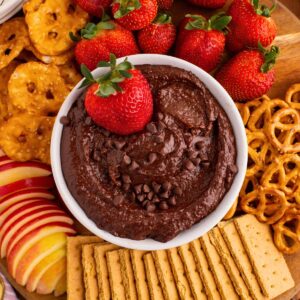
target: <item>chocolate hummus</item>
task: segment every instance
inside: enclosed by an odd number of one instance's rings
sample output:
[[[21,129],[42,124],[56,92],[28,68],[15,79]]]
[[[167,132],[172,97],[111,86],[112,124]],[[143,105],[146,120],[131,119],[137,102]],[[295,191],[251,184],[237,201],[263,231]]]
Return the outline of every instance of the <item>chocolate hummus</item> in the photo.
[[[231,125],[226,115],[217,102],[200,80],[191,73],[177,68],[166,66],[143,65],[138,67],[149,81],[154,97],[154,116],[143,132],[127,136],[117,136],[94,124],[84,109],[84,94],[79,98],[69,112],[67,124],[63,131],[61,153],[63,170],[66,182],[72,194],[89,217],[101,228],[117,236],[140,240],[148,237],[160,241],[165,242],[173,238],[182,231],[189,228],[214,210],[230,187],[237,171],[236,164],[236,150],[235,141]]]

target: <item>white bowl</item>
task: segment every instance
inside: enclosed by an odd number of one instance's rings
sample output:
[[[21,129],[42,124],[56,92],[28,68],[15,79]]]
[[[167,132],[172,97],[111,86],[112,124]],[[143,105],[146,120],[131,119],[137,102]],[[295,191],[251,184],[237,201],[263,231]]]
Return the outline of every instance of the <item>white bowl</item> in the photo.
[[[166,249],[179,246],[187,243],[203,235],[215,226],[225,215],[231,207],[238,195],[244,180],[246,171],[248,154],[247,149],[247,140],[243,123],[240,115],[232,99],[221,85],[210,75],[198,67],[186,61],[173,57],[163,55],[149,54],[140,54],[127,57],[135,65],[145,64],[160,65],[169,65],[190,71],[196,75],[206,86],[218,101],[226,113],[232,125],[236,141],[238,172],[235,177],[231,187],[215,210],[199,222],[181,233],[173,239],[165,243],[158,242],[152,239],[138,240],[134,240],[116,237],[108,232],[99,228],[85,213],[73,197],[68,189],[62,172],[61,163],[60,148],[63,126],[59,121],[62,116],[66,116],[72,105],[82,93],[84,89],[79,89],[80,83],[76,86],[68,96],[62,106],[58,114],[54,127],[51,144],[51,160],[53,173],[56,184],[60,194],[67,207],[79,222],[94,234],[111,243],[127,248],[143,250],[153,250]],[[101,75],[108,69],[103,68],[93,71],[94,78]],[[117,61],[123,61],[123,57]]]
[[[11,17],[15,14],[20,10],[21,10],[24,0],[0,0],[0,17],[1,23],[3,23],[5,19],[6,20]]]

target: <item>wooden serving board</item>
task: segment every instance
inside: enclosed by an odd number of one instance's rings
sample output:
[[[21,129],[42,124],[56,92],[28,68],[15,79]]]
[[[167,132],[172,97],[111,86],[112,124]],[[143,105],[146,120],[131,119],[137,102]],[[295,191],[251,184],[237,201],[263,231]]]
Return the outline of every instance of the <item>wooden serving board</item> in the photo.
[[[273,14],[273,18],[275,19],[278,29],[278,36],[277,36],[274,44],[280,46],[281,53],[275,67],[277,79],[276,82],[269,93],[270,97],[283,97],[288,87],[294,83],[300,83],[300,20],[282,4],[278,2],[277,8]],[[282,295],[276,298],[276,300],[289,300],[300,291],[300,252],[290,256],[285,256],[288,265],[290,269],[296,284],[294,288]],[[0,260],[0,270],[7,278],[23,298],[30,300],[62,300],[66,299],[66,295],[58,298],[51,295],[45,296],[27,292],[26,290],[15,282],[7,272],[5,261]],[[203,10],[185,3],[183,0],[175,0],[174,8],[172,10],[173,21],[178,24],[185,14],[190,13],[200,13],[207,16],[211,14],[211,12],[207,10]],[[82,234],[88,234],[88,231],[78,224],[78,232]],[[271,0],[264,0],[265,4],[270,4]],[[293,2],[297,0],[284,0]]]

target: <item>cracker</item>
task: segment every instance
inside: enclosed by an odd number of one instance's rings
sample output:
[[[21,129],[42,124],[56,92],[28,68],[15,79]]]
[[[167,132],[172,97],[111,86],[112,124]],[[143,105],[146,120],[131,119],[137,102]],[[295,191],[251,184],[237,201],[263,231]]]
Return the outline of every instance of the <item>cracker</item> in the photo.
[[[159,281],[153,257],[151,253],[148,253],[143,256],[148,284],[150,295],[152,300],[157,300],[164,299],[162,288]]]
[[[118,250],[114,250],[116,251],[110,251],[106,252],[107,267],[109,276],[109,280],[111,288],[112,298],[114,300],[121,300],[126,299],[125,290],[124,284],[123,284],[121,267],[120,258]]]
[[[84,283],[83,278],[83,272],[81,256],[81,246],[85,244],[101,242],[102,241],[100,238],[93,236],[78,236],[74,237],[67,237],[67,293],[68,299],[72,300],[74,299],[79,300],[85,298]]]
[[[221,259],[217,251],[210,241],[208,234],[207,234],[200,238],[202,246],[209,263],[210,267],[212,271],[219,291],[222,299],[226,300],[227,299],[234,300],[239,298],[236,292],[229,276],[227,273],[225,268],[221,261]]]
[[[153,251],[152,253],[154,260],[158,276],[162,286],[163,292],[165,299],[170,300],[175,300],[179,299],[179,295],[178,294],[176,285],[175,280],[173,276],[171,267],[168,258],[167,251],[163,250],[158,250],[160,251]]]
[[[181,299],[186,300],[190,299],[194,299],[191,288],[190,288],[182,260],[181,260],[178,248],[171,248],[173,249],[168,249],[168,256],[171,266],[172,270],[176,283],[178,292]]]
[[[205,293],[205,290],[199,273],[197,269],[195,260],[192,253],[190,244],[186,244],[178,248],[179,249],[179,253],[185,268],[186,273],[193,295],[196,300],[208,299]]]
[[[203,250],[199,239],[198,239],[191,242],[191,249],[196,262],[198,271],[201,277],[207,295],[210,300],[219,300],[222,298],[221,297],[216,285],[213,274],[209,266],[207,259]]]
[[[263,294],[261,290],[258,282],[254,274],[253,269],[250,262],[236,228],[233,221],[226,222],[222,222],[218,225],[223,237],[238,268],[249,290],[251,295],[254,300],[260,300],[267,299]]]
[[[148,252],[144,251],[134,250],[130,250],[131,260],[133,268],[135,280],[136,282],[136,286],[138,297],[139,300],[150,300],[150,296],[149,289],[147,284],[146,273],[143,260],[143,256]]]
[[[218,253],[221,258],[222,262],[229,274],[234,286],[237,293],[240,297],[242,299],[247,300],[251,300],[252,298],[246,285],[233,258],[231,255],[229,250],[220,232],[219,228],[215,227],[217,228],[215,228],[209,232],[209,236],[212,243],[217,250]]]
[[[135,281],[130,256],[130,251],[127,249],[120,249],[119,252],[121,266],[122,276],[122,280],[125,288],[126,298],[126,299],[131,300],[136,300],[137,298],[137,294],[135,285]]]
[[[287,265],[282,254],[279,251],[273,243],[271,229],[269,225],[261,223],[252,215],[245,215],[245,216],[235,219],[234,222],[244,245],[251,263],[260,285],[265,295],[271,298],[274,298],[279,295],[292,288],[295,284]]]
[[[94,248],[94,255],[96,263],[97,276],[100,298],[102,300],[111,300],[111,291],[110,287],[108,270],[106,260],[106,252],[119,249],[119,246],[113,245],[114,244],[104,243],[106,244],[96,245]]]

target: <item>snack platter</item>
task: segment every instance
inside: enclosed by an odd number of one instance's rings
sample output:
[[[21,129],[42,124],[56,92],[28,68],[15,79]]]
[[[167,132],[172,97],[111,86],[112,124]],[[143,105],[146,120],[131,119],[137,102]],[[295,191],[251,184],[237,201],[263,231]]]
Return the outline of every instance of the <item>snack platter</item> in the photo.
[[[277,34],[272,44],[280,47],[280,53],[275,65],[276,81],[266,95],[244,103],[236,103],[244,124],[249,144],[249,159],[246,177],[238,201],[222,222],[199,239],[177,248],[155,251],[135,251],[120,247],[95,236],[75,219],[56,193],[41,190],[33,191],[32,198],[39,204],[38,196],[47,200],[41,204],[49,213],[42,213],[49,219],[48,223],[55,228],[47,241],[47,232],[44,245],[37,245],[37,251],[47,250],[53,242],[58,248],[51,254],[58,260],[51,265],[48,261],[48,266],[62,275],[55,282],[54,294],[47,295],[48,279],[38,268],[34,269],[45,282],[39,284],[34,276],[24,275],[21,267],[26,268],[26,260],[20,268],[12,254],[17,242],[23,236],[9,230],[7,225],[1,223],[1,212],[10,208],[1,208],[1,201],[11,197],[0,198],[0,257],[9,257],[0,259],[0,270],[22,297],[29,300],[76,299],[110,299],[111,295],[116,299],[185,299],[251,299],[268,296],[263,299],[291,300],[300,290],[300,251],[294,251],[292,245],[295,240],[295,249],[300,242],[300,238],[285,226],[291,219],[297,227],[293,228],[297,233],[300,229],[299,202],[300,189],[295,182],[290,187],[289,179],[300,168],[298,135],[295,142],[293,137],[294,131],[300,131],[300,20],[279,1],[272,16],[277,26]],[[22,115],[21,127],[26,121],[33,127],[43,128],[39,150],[28,142],[28,147],[34,154],[33,158],[49,164],[49,137],[61,102],[56,102],[55,98],[65,99],[82,77],[75,62],[69,58],[73,56],[73,50],[64,51],[65,43],[58,43],[56,51],[50,52],[49,45],[40,43],[38,39],[33,43],[25,39],[23,43],[24,51],[6,67],[7,73],[2,75],[0,62],[0,75],[7,81],[16,68],[25,76],[30,76],[34,86],[26,87],[28,93],[31,88],[43,89],[34,74],[43,74],[42,81],[47,85],[52,79],[54,93],[46,96],[54,100],[50,107],[38,107],[43,113],[31,123],[30,114],[35,115],[38,102],[26,106],[26,102],[19,101],[18,76],[12,76],[9,82],[9,96]],[[216,12],[191,5],[183,1],[176,0],[169,12],[176,26],[186,14],[201,14],[207,17]],[[88,16],[72,6],[72,13],[76,13],[77,21],[71,31],[77,31],[88,23]],[[39,169],[36,176],[48,176],[52,171],[38,162],[21,165],[24,170],[31,167]],[[14,26],[21,29],[14,37],[24,40],[22,13],[18,13]],[[29,213],[25,215],[33,226],[35,221],[30,216],[33,200],[25,198],[24,207]],[[23,160],[33,160],[29,154],[18,148],[11,152],[16,159],[19,153]],[[161,199],[156,206],[145,204],[151,214],[156,209],[164,210]],[[0,152],[0,165],[15,163]],[[9,125],[2,133],[7,132],[6,142],[10,141],[9,134],[14,135]],[[284,230],[288,231],[292,244],[285,244]],[[256,279],[247,272],[247,265],[255,269]],[[22,207],[13,202],[17,214],[22,217]],[[67,128],[70,120],[68,115],[61,123]],[[275,204],[266,208],[270,194]],[[13,214],[8,223],[22,229],[13,223],[16,218]],[[36,12],[28,5],[28,16]],[[32,64],[22,69],[21,64],[28,61]],[[272,6],[272,1],[263,0],[264,5]],[[43,183],[49,190],[54,183]],[[264,200],[256,207],[256,198]],[[222,283],[224,278],[231,282],[227,285]],[[34,43],[40,44],[39,51],[34,47]],[[41,50],[48,51],[48,55],[40,54]],[[41,293],[28,292],[37,288]],[[13,173],[16,178],[25,179],[20,175]],[[225,12],[231,1],[221,10]],[[168,203],[167,209],[177,204]],[[12,235],[17,241],[8,240]],[[50,203],[54,197],[57,204]],[[48,271],[50,284],[52,274]],[[49,62],[53,62],[53,67],[48,67]],[[283,274],[277,276],[277,269]],[[272,235],[268,224],[272,225]],[[279,128],[283,133],[278,136]],[[29,23],[34,21],[28,17]],[[264,149],[262,153],[256,149]],[[39,221],[38,209],[36,215]],[[223,263],[217,264],[217,259]],[[228,59],[225,54],[224,61]],[[266,264],[268,271],[264,270]],[[138,197],[140,192],[133,197]]]

